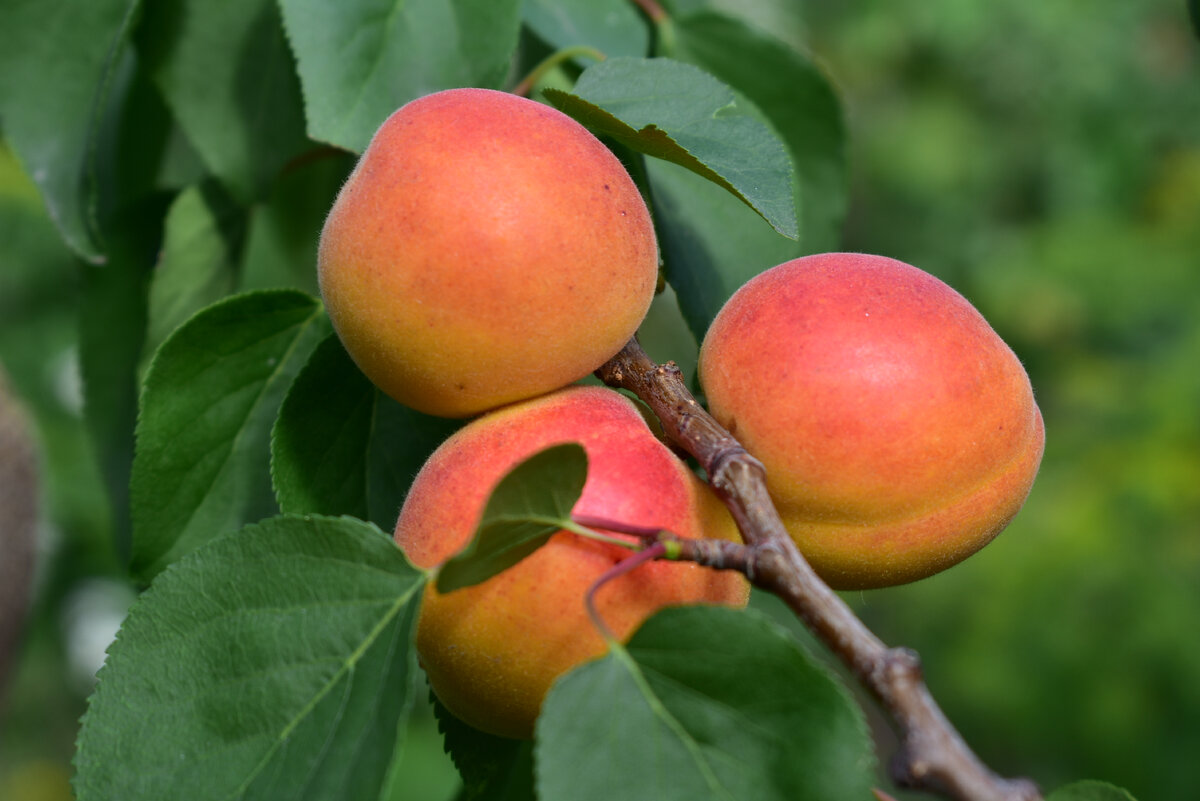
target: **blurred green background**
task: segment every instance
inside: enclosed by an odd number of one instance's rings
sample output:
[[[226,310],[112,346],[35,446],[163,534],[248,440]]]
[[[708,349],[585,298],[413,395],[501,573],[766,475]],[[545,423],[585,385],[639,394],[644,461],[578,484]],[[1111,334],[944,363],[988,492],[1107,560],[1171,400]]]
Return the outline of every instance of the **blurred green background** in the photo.
[[[1102,778],[1126,787],[1141,799],[1195,799],[1200,783],[1200,418],[1200,59],[1183,0],[1002,3],[920,0],[862,2],[727,0],[740,13],[811,50],[840,90],[850,130],[851,202],[843,246],[897,257],[943,277],[976,304],[1027,365],[1047,424],[1047,454],[1029,502],[1008,531],[977,557],[937,577],[903,588],[847,596],[887,643],[914,646],[926,660],[928,683],[952,720],[991,766],[1002,772],[1032,775],[1047,789],[1076,778]],[[34,422],[43,482],[35,601],[19,660],[0,708],[0,800],[68,799],[69,759],[92,673],[131,596],[112,553],[110,511],[82,422],[75,354],[79,271],[12,156],[0,153],[0,362]],[[411,764],[423,766],[423,781],[395,788],[394,798],[437,799],[452,795],[454,783],[427,714],[419,714],[409,748]]]

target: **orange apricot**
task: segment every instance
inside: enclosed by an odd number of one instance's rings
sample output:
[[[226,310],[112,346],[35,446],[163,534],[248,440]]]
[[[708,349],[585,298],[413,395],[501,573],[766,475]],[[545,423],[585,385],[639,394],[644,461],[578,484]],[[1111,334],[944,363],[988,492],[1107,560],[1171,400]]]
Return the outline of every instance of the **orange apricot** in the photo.
[[[701,347],[699,376],[713,415],[766,466],[768,489],[792,538],[819,574],[835,589],[865,589],[909,582],[943,570],[984,547],[1011,521],[1029,493],[1043,453],[1044,427],[1027,374],[1014,353],[967,300],[940,280],[903,262],[875,255],[832,253],[799,258],[765,271],[737,291],[717,315]]]
[[[406,104],[382,124],[336,200],[323,229],[318,256],[319,287],[335,329],[356,365],[384,392],[421,412],[461,418],[557,389],[589,374],[626,344],[645,315],[657,284],[658,250],[650,216],[638,190],[618,159],[581,125],[555,109],[514,95],[485,89],[451,89]]]
[[[573,512],[639,526],[660,527],[687,538],[710,537],[737,539],[736,527],[716,495],[652,434],[635,405],[618,393],[601,387],[572,387],[490,413],[468,424],[437,449],[417,476],[398,519],[394,539],[416,566],[432,569],[469,543],[493,486],[512,468],[541,449],[563,442],[580,442],[589,459],[588,478]],[[452,713],[477,728],[500,736],[530,738],[544,696],[556,678],[577,665],[605,653],[605,642],[587,615],[584,597],[596,580],[632,552],[622,547],[559,530],[543,547],[512,567],[482,583],[443,594],[430,584],[423,599],[417,634],[417,651],[435,694]],[[681,562],[651,561],[603,585],[596,596],[597,611],[616,637],[625,641],[646,617],[666,605],[706,603],[743,606],[748,598],[748,585],[742,575]]]

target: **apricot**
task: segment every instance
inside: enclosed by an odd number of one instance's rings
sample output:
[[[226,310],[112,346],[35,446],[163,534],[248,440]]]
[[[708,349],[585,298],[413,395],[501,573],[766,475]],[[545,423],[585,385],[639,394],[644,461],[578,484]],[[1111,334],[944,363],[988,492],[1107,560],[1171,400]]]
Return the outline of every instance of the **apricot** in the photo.
[[[873,255],[833,253],[798,258],[764,272],[739,289],[719,312],[701,345],[699,376],[713,415],[766,467],[768,489],[791,536],[817,572],[835,589],[866,589],[909,582],[937,573],[981,549],[1007,525],[1023,504],[1040,464],[1045,431],[1027,374],[1015,355],[967,300],[939,279],[900,261]]]
[[[618,159],[581,125],[555,109],[508,93],[479,89],[454,89],[431,94],[403,106],[381,125],[335,201],[323,228],[318,255],[319,286],[334,328],[356,364],[384,392],[415,409],[438,416],[463,417],[557,389],[589,374],[627,343],[648,310],[657,283],[658,251],[650,216],[638,190]]]
[[[737,538],[735,524],[713,492],[656,438],[632,403],[618,393],[601,387],[572,387],[490,413],[466,425],[437,449],[416,477],[397,522],[394,539],[415,565],[430,569],[463,549],[472,537],[492,488],[514,466],[542,449],[563,442],[580,442],[589,458],[588,478],[573,513],[665,529],[684,537]],[[431,582],[423,598],[416,641],[418,654],[436,696],[456,716],[485,732],[515,738],[530,738],[544,696],[556,678],[580,663],[605,653],[605,642],[586,614],[585,593],[603,574],[633,551],[560,530],[542,547],[511,568],[482,583],[441,595]],[[745,605],[749,588],[741,574],[718,571],[691,563],[658,561],[645,564],[603,586],[596,595],[597,611],[617,638],[627,639],[645,618],[666,605],[703,603]]]

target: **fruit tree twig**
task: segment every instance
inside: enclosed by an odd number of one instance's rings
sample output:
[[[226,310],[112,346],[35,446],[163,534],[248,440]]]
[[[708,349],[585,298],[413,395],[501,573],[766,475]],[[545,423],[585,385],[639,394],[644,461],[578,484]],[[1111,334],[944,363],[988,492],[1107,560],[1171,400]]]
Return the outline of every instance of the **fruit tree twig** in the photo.
[[[656,365],[633,339],[596,373],[608,385],[632,391],[656,413],[667,436],[699,461],[716,492],[728,506],[747,544],[743,549],[689,549],[684,557],[716,566],[740,570],[755,585],[780,597],[851,671],[888,712],[900,736],[901,747],[891,762],[892,777],[899,785],[938,794],[959,801],[1036,801],[1043,796],[1030,780],[999,778],[976,757],[942,712],[925,686],[917,653],[907,648],[888,648],[816,574],[790,539],[766,490],[764,468],[692,398],[675,363]]]

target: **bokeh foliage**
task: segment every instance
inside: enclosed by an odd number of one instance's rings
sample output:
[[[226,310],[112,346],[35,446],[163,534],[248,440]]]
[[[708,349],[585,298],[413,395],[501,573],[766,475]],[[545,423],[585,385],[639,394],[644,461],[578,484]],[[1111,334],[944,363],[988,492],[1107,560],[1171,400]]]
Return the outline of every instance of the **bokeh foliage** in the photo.
[[[947,573],[912,586],[851,597],[886,641],[921,650],[932,689],[968,740],[1000,771],[1031,774],[1049,788],[1080,776],[1103,776],[1145,798],[1192,799],[1200,737],[1200,379],[1200,61],[1183,2],[1017,3],[899,0],[849,4],[779,0],[677,0],[669,5],[686,40],[677,55],[719,75],[739,68],[706,42],[715,10],[737,19],[738,37],[760,31],[810,50],[833,80],[846,111],[851,176],[848,214],[839,245],[834,229],[845,201],[837,171],[807,176],[823,192],[800,199],[810,249],[844,248],[889,254],[940,275],[974,301],[1027,364],[1047,422],[1047,457],[1029,503],[1008,532],[980,555]],[[0,154],[0,358],[35,419],[41,447],[47,552],[29,637],[0,729],[0,798],[62,791],[88,681],[75,676],[78,606],[98,577],[116,578],[109,596],[120,599],[129,519],[122,485],[108,477],[130,469],[134,399],[127,390],[153,352],[133,330],[169,331],[171,320],[140,319],[139,292],[172,298],[180,319],[228,290],[289,286],[312,291],[311,253],[322,214],[351,161],[330,152],[305,160],[301,93],[331,73],[299,52],[299,81],[288,67],[289,50],[304,51],[296,22],[321,4],[288,1],[227,4],[240,23],[232,30],[176,2],[148,4],[128,50],[99,48],[100,33],[133,24],[133,3],[104,0],[82,21],[81,59],[112,64],[104,95],[133,98],[123,113],[78,101],[79,128],[101,128],[101,171],[139,160],[154,170],[124,170],[114,195],[80,200],[93,186],[70,181],[87,146],[68,139],[65,152],[38,150],[24,170],[73,206],[55,229],[33,185],[7,149]],[[653,163],[654,197],[664,215],[707,215],[731,202],[675,168]],[[784,239],[721,237],[709,230],[663,242],[683,260],[730,252],[780,260],[800,251]],[[431,799],[454,789],[431,718],[420,714],[406,748],[429,782],[395,790]],[[695,346],[667,294],[652,325],[652,355],[691,364]],[[556,44],[541,1],[524,8],[526,63]],[[240,63],[168,45],[203,34],[239,47]],[[0,37],[0,51],[37,41],[37,19],[24,15]],[[827,148],[809,169],[832,163],[839,132],[818,128],[794,147]],[[195,287],[170,283],[171,265],[183,263],[208,279]],[[32,129],[0,128],[13,141],[38,142],[48,124],[34,116]],[[503,81],[490,53],[480,53],[472,78]],[[3,88],[25,104],[40,101],[10,70]],[[227,97],[204,97],[196,76],[236,87]],[[61,230],[89,260],[107,250],[105,268],[82,263],[61,243]],[[144,134],[145,147],[115,148],[131,126]],[[509,30],[517,3],[506,2],[491,24]],[[780,74],[799,82],[803,68],[780,54]],[[438,3],[410,3],[414,17],[439,13]],[[343,141],[335,127],[320,138]]]
[[[1103,776],[1142,798],[1185,799],[1195,795],[1200,729],[1200,494],[1200,61],[1183,2],[988,4],[903,0],[849,5],[809,2],[805,37],[834,76],[848,109],[854,181],[844,247],[893,255],[940,275],[973,300],[1028,367],[1047,426],[1046,458],[1027,506],[1008,530],[977,558],[931,580],[854,600],[863,615],[888,641],[912,644],[927,659],[929,684],[961,731],[1002,770],[1028,770],[1049,787],[1074,775]]]

